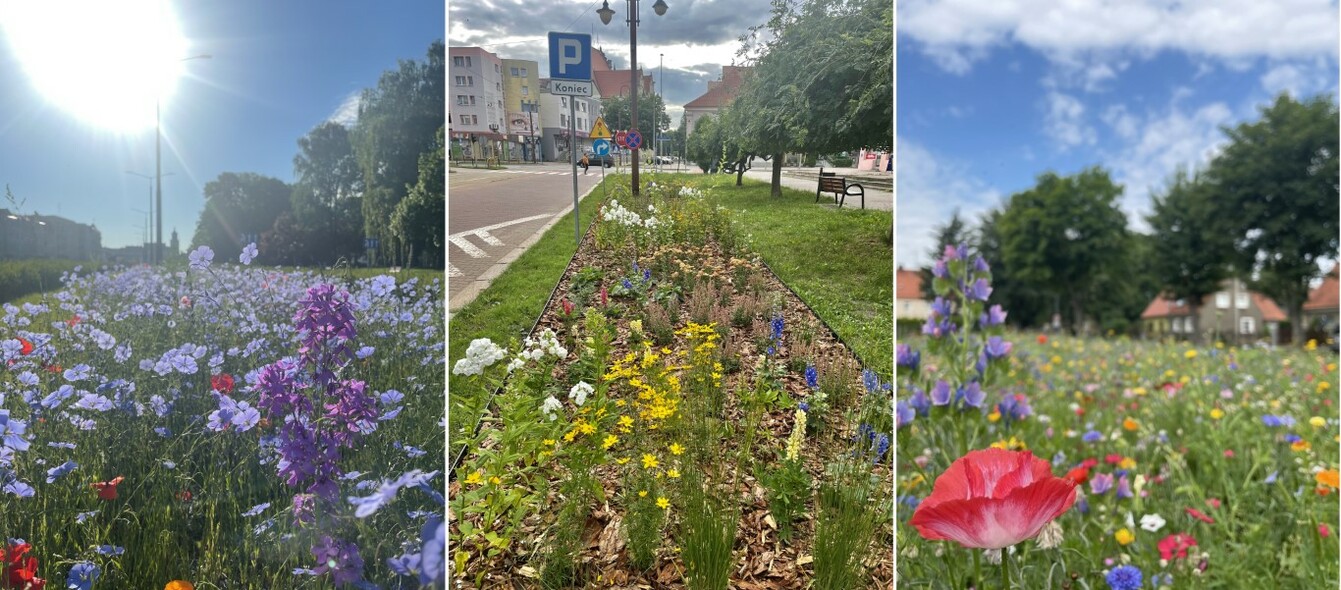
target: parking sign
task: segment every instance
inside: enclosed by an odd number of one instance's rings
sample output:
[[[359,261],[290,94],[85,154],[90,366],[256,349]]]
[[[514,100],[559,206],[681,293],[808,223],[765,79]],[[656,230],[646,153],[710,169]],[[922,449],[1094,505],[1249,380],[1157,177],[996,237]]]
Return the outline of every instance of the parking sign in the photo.
[[[591,36],[587,34],[548,32],[549,50],[550,78],[558,80],[581,81],[591,81]]]

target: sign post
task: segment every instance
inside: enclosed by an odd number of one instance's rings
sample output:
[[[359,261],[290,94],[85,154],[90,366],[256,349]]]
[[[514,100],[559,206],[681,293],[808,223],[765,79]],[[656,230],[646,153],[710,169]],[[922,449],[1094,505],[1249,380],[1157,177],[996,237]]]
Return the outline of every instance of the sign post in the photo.
[[[575,100],[577,96],[592,96],[591,57],[591,38],[589,34],[549,32],[549,58],[552,94],[567,95],[569,107],[570,161],[572,174],[574,207],[573,211],[575,226],[575,243],[581,244],[580,207],[578,193],[577,165],[576,150],[577,146],[575,130]]]

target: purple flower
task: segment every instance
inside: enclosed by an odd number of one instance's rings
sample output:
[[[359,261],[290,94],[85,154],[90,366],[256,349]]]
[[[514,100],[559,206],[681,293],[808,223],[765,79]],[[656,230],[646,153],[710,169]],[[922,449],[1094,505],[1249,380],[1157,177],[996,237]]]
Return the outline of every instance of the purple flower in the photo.
[[[1141,570],[1138,567],[1130,565],[1123,565],[1110,570],[1105,579],[1111,590],[1139,590],[1142,586],[1143,579]]]
[[[27,498],[32,497],[35,493],[34,488],[25,482],[15,479],[4,484],[0,489],[4,493],[12,494],[20,498]]]
[[[920,365],[920,351],[914,351],[906,344],[901,344],[897,345],[896,366],[909,369],[915,373]]]
[[[48,470],[46,481],[49,484],[53,483],[62,477],[68,474],[78,468],[78,464],[73,461],[68,461],[58,466]]]
[[[444,558],[446,554],[445,541],[445,528],[442,518],[436,514],[429,517],[421,532],[422,548],[421,553],[419,579],[422,586],[432,584],[443,578],[445,565]]]
[[[248,510],[242,513],[242,517],[248,517],[255,516],[260,514],[271,506],[272,503],[266,502],[254,506]]]
[[[906,425],[911,423],[916,418],[916,412],[911,404],[909,400],[900,400],[896,406],[896,427],[901,428]]]
[[[412,552],[408,552],[396,557],[387,558],[388,567],[396,574],[402,576],[415,576],[420,568],[420,554]]]
[[[973,263],[973,267],[976,272],[982,273],[986,273],[990,271],[990,267],[984,258],[980,255],[975,257]]]
[[[1099,473],[1092,476],[1090,482],[1091,492],[1096,495],[1102,495],[1112,488],[1114,481],[1114,477],[1110,474]]]
[[[1009,354],[1013,348],[1013,344],[1006,341],[1000,336],[991,336],[985,345],[984,351],[988,359],[991,360],[1002,358]]]
[[[214,252],[210,247],[202,245],[188,255],[189,263],[189,268],[196,270],[204,270],[208,268],[212,262],[214,256]]]
[[[96,548],[96,552],[102,555],[109,556],[118,556],[125,553],[125,549],[122,547],[111,545],[101,545]]]
[[[935,316],[946,317],[950,316],[953,312],[951,302],[943,297],[936,297],[931,304],[931,311]]]
[[[987,301],[993,289],[990,286],[987,280],[983,278],[977,278],[967,290],[965,295],[968,300]]]
[[[772,339],[776,341],[781,339],[783,335],[785,324],[784,319],[781,315],[777,315],[771,320]]]
[[[1103,435],[1099,432],[1094,430],[1088,430],[1082,437],[1082,441],[1089,443],[1099,442],[1103,439]]]
[[[808,365],[805,370],[805,378],[807,386],[813,390],[818,388],[818,377],[816,368],[812,365]]]
[[[81,590],[90,590],[93,584],[98,578],[100,574],[100,569],[94,564],[90,562],[79,562],[74,564],[68,574],[67,579],[66,588]]]
[[[258,254],[258,250],[254,241],[243,248],[239,256],[239,261],[244,265],[249,265]]]
[[[355,544],[343,541],[323,535],[311,551],[317,564],[313,571],[317,575],[331,573],[334,585],[352,584],[362,580],[363,561]]]
[[[1005,321],[1007,314],[999,304],[995,304],[990,307],[988,311],[980,315],[980,326],[984,328],[994,327],[1000,325]]]
[[[366,518],[393,500],[401,488],[407,486],[415,486],[436,476],[438,471],[425,474],[418,470],[413,470],[403,474],[394,481],[383,481],[372,495],[364,497],[358,497],[352,496],[348,497],[349,503],[357,507],[355,513],[356,518]]]
[[[956,402],[963,402],[963,408],[969,407],[981,408],[985,397],[985,392],[982,391],[980,385],[976,382],[970,382],[967,386],[959,388],[956,393]]]
[[[1130,483],[1129,479],[1126,475],[1122,475],[1118,480],[1116,486],[1116,497],[1120,499],[1127,499],[1133,497],[1133,494],[1130,487]]]
[[[945,380],[937,380],[931,391],[930,396],[932,404],[936,406],[944,406],[950,404],[951,386]]]
[[[930,408],[932,404],[923,390],[914,386],[914,392],[909,401],[911,408],[915,410],[920,416],[928,416]]]
[[[944,260],[938,260],[934,265],[932,271],[934,277],[942,279],[948,278],[949,274],[948,267]]]
[[[997,406],[998,411],[1006,421],[1016,421],[1021,420],[1032,414],[1032,410],[1026,397],[1022,394],[1007,394]]]

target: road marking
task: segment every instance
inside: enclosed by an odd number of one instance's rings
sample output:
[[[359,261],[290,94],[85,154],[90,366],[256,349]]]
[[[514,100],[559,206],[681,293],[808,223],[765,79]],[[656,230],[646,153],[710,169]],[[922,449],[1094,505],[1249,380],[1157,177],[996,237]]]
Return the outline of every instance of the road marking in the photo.
[[[488,231],[480,230],[475,230],[475,235],[491,246],[502,246],[503,242],[491,235]]]
[[[449,236],[449,241],[457,246],[467,254],[473,258],[477,258],[488,257],[485,252],[470,242],[462,235]]]
[[[487,226],[464,231],[453,234],[448,238],[462,237],[480,232],[489,232],[513,225],[553,217],[553,214],[543,214],[539,215],[516,219]]]
[[[463,276],[463,272],[453,265],[452,266],[449,262],[448,267],[448,277],[458,277]]]

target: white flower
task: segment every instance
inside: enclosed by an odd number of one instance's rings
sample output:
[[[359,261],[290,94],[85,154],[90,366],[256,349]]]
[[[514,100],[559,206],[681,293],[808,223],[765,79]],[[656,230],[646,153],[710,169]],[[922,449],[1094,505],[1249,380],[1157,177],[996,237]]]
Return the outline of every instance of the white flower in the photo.
[[[1166,523],[1165,519],[1157,514],[1146,514],[1140,520],[1140,525],[1142,529],[1152,532],[1159,531]]]
[[[1002,561],[1002,549],[988,549],[983,551],[983,556],[986,562],[993,565],[1000,565]]]
[[[547,416],[550,421],[554,421],[557,417],[556,412],[562,408],[561,402],[556,398],[551,395],[546,398],[542,404],[541,409]]]
[[[525,360],[521,357],[515,357],[507,366],[507,372],[510,374],[525,365]]]
[[[506,356],[506,351],[493,343],[489,338],[473,339],[466,352],[466,357],[457,361],[453,368],[453,374],[466,376],[482,374],[483,370]]]
[[[594,387],[583,381],[581,381],[570,389],[569,398],[573,400],[577,406],[581,406],[585,403],[587,396],[594,393]]]
[[[1061,525],[1055,520],[1048,523],[1042,530],[1038,538],[1038,546],[1042,549],[1051,549],[1060,545],[1063,539],[1063,533]]]

